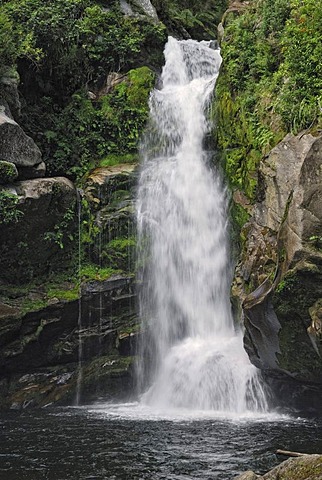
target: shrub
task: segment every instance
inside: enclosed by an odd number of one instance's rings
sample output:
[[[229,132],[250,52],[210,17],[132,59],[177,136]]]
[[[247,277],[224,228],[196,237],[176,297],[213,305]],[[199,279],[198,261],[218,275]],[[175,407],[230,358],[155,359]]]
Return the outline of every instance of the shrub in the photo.
[[[13,163],[5,161],[0,160],[0,184],[5,184],[10,183],[15,180],[18,176],[18,172],[16,167]]]
[[[19,202],[17,195],[11,193],[6,191],[0,191],[0,224],[4,224],[15,223],[19,221],[23,214],[18,208],[17,206]]]

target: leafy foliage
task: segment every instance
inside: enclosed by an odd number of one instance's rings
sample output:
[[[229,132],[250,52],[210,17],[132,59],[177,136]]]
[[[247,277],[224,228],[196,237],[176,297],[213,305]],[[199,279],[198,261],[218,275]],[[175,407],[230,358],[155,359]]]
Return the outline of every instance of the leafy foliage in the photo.
[[[121,156],[124,155],[135,155],[139,138],[148,116],[148,98],[154,82],[154,74],[147,66],[130,71],[120,84],[115,87],[110,93],[103,95],[94,101],[89,99],[86,91],[81,90],[74,94],[66,107],[57,115],[47,115],[47,128],[42,139],[43,149],[46,158],[50,159],[48,163],[50,173],[57,173],[81,178],[95,162],[111,154]],[[50,98],[44,98],[42,102],[48,102],[53,107]]]
[[[104,8],[92,0],[21,0],[9,0],[0,6],[0,64],[11,64],[17,61],[21,82],[20,86],[23,102],[21,125],[34,138],[41,149],[50,175],[65,174],[73,178],[82,176],[94,161],[110,153],[129,154],[136,147],[139,134],[145,122],[148,96],[147,90],[152,88],[154,76],[147,66],[138,70],[131,68],[144,63],[158,64],[161,60],[166,34],[164,25],[142,17],[129,17],[122,14],[117,1],[104,2]],[[101,92],[109,72],[129,72],[127,80],[113,92],[102,96]],[[92,91],[90,99],[87,92]]]
[[[319,129],[322,125],[322,12],[313,0],[255,0],[239,16],[227,16],[224,39],[222,43],[223,67],[217,86],[216,112],[218,125],[217,132],[218,144],[224,152],[224,162],[227,173],[233,187],[243,190],[251,201],[255,199],[257,180],[257,169],[260,159],[289,131],[296,133],[304,129]]]
[[[3,224],[15,223],[19,221],[23,215],[23,212],[19,210],[18,206],[19,200],[17,195],[11,193],[6,191],[0,191],[0,225]]]
[[[182,27],[194,38],[199,39],[207,39],[216,37],[217,33],[216,28],[221,19],[223,13],[228,5],[228,0],[169,0],[165,2],[164,0],[152,0],[160,18],[168,27],[171,32],[183,34]]]
[[[7,184],[5,183],[10,183],[15,180],[18,176],[17,168],[16,167],[13,163],[5,161],[0,160],[0,184],[2,183]]]

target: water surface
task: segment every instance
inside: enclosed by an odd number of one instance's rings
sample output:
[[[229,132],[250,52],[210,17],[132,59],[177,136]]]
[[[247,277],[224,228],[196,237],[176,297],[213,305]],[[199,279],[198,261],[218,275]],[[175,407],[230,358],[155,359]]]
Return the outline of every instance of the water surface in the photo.
[[[266,471],[284,458],[277,459],[274,453],[278,448],[314,453],[322,452],[322,421],[300,419],[273,415],[236,418],[219,418],[208,412],[192,413],[185,411],[162,412],[132,404],[122,405],[102,405],[78,408],[50,408],[39,410],[2,413],[0,417],[0,478],[4,480],[115,480],[164,479],[169,480],[216,479],[227,480],[248,469],[252,469],[259,473]]]

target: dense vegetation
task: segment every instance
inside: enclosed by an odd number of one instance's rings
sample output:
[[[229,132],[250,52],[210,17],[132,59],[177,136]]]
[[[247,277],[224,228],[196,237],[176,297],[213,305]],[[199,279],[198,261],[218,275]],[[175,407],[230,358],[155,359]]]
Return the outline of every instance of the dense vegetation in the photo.
[[[186,38],[190,35],[196,38],[215,37],[217,24],[228,2],[224,0],[195,1],[187,0],[152,1],[157,11],[160,22],[144,14],[137,1],[128,0],[135,14],[125,16],[118,0],[6,0],[0,4],[0,100],[2,100],[4,82],[18,83],[20,107],[16,97],[13,115],[26,133],[36,141],[47,167],[47,176],[67,176],[82,189],[86,188],[86,181],[95,167],[116,165],[120,163],[135,163],[137,159],[138,142],[148,117],[148,97],[163,63],[163,50],[168,34]],[[135,242],[131,225],[133,209],[129,187],[117,185],[109,204],[99,203],[104,195],[100,192],[93,202],[82,196],[81,215],[78,233],[72,228],[77,219],[75,208],[67,210],[65,216],[52,228],[44,234],[45,245],[63,255],[70,247],[71,238],[75,249],[71,264],[65,258],[67,277],[77,282],[81,279],[105,279],[114,272],[132,273],[134,268],[133,262]],[[15,225],[22,217],[17,197],[9,193],[1,192],[2,215],[0,225]],[[17,261],[8,251],[7,257],[14,282],[18,281],[14,273]],[[33,280],[33,268],[25,269],[25,275],[18,274],[20,282]],[[28,250],[17,253],[20,263],[26,265],[29,254]],[[98,214],[100,207],[104,211],[98,221]],[[82,246],[81,253],[78,249],[78,238]],[[81,272],[79,268],[79,253],[81,257]],[[28,242],[23,241],[24,251]]]
[[[161,0],[154,0],[153,2],[160,18],[168,27],[170,31],[176,30],[183,34],[185,30],[194,39],[213,38],[217,37],[217,25],[219,24],[222,15],[228,5],[228,0],[171,0],[167,1]]]
[[[51,1],[25,0],[21,2],[10,0],[0,7],[1,42],[0,49],[0,65],[5,66],[17,64],[21,80],[20,89],[23,99],[21,124],[36,141],[41,149],[50,174],[66,174],[77,179],[87,171],[92,161],[100,159],[110,153],[134,153],[139,134],[146,119],[146,97],[138,90],[140,85],[145,92],[151,89],[153,78],[151,73],[143,69],[130,75],[125,85],[106,95],[102,90],[109,72],[125,72],[143,64],[154,67],[160,63],[166,35],[165,27],[160,23],[152,22],[146,17],[129,17],[122,15],[117,2],[107,2],[105,8],[90,0],[63,0]]]
[[[20,91],[22,98],[22,116],[19,121],[29,135],[35,139],[42,152],[49,175],[64,174],[73,179],[82,177],[94,163],[109,154],[133,154],[137,147],[138,139],[147,117],[147,96],[143,94],[151,89],[153,78],[152,73],[142,69],[134,73],[135,68],[144,66],[154,70],[160,69],[162,62],[162,53],[167,34],[165,25],[141,15],[129,16],[122,14],[118,1],[108,0],[101,2],[90,0],[21,0],[7,0],[0,7],[0,76],[13,65],[17,64],[20,80]],[[165,3],[156,0],[155,5],[161,19],[168,25],[171,32],[185,35],[185,29],[198,36],[215,35],[216,25],[227,0],[209,0],[206,4],[187,0],[173,0]],[[107,77],[111,72],[126,73],[132,69],[133,73],[128,77],[127,86],[123,85],[108,93],[104,92]],[[141,85],[144,93],[138,91]]]
[[[224,67],[217,86],[218,110],[218,142],[224,153],[226,170],[233,187],[243,190],[250,201],[254,201],[257,181],[257,169],[260,159],[288,132],[297,133],[305,129],[314,133],[322,126],[322,8],[321,1],[309,0],[255,0],[238,15],[231,13],[225,18],[225,32],[222,44],[222,54],[224,58]]]

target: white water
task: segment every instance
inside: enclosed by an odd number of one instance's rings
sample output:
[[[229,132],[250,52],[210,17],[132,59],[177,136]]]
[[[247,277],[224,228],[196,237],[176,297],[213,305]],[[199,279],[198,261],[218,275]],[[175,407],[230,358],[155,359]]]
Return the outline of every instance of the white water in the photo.
[[[267,409],[265,396],[256,372],[243,349],[241,334],[235,331],[230,307],[229,292],[226,196],[219,174],[209,168],[209,155],[202,144],[209,127],[206,115],[221,62],[220,52],[209,48],[209,42],[178,41],[170,37],[165,49],[165,66],[162,73],[162,89],[153,91],[150,101],[151,126],[142,149],[144,159],[140,177],[137,202],[137,215],[140,251],[139,256],[142,269],[142,289],[140,297],[140,308],[145,335],[141,350],[144,361],[139,365],[138,374],[141,389],[147,380],[150,386],[142,397],[142,403],[159,408],[179,408],[244,413],[248,411],[262,412]]]

